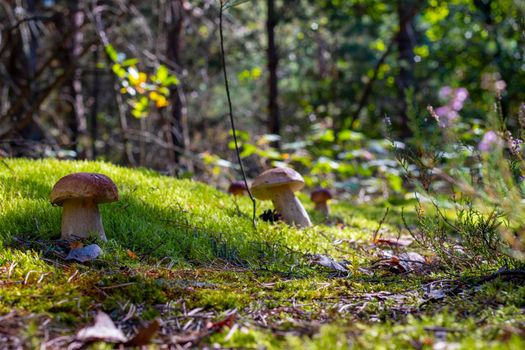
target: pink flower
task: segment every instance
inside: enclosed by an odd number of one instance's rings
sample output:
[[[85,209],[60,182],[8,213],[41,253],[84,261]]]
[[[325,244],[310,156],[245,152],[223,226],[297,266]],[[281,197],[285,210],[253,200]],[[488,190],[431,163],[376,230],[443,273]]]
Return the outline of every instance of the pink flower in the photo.
[[[455,97],[456,99],[464,102],[468,97],[469,94],[467,89],[465,88],[457,88],[459,89],[455,90]]]
[[[454,91],[454,95],[452,100],[450,104],[455,111],[460,111],[463,107],[465,101],[468,97],[468,90],[464,88],[459,88]]]
[[[441,87],[438,94],[440,99],[444,100],[448,100],[448,99],[451,95],[453,90],[452,89],[450,86],[443,86],[445,87]]]
[[[498,96],[502,96],[500,95],[505,91],[506,87],[507,86],[505,81],[503,80],[499,80],[495,82],[495,89]]]
[[[439,123],[440,127],[446,127],[452,124],[459,116],[457,112],[449,106],[445,104],[445,106],[438,107],[435,111],[436,114],[439,118]]]
[[[502,139],[498,136],[496,132],[489,130],[484,135],[478,146],[479,151],[484,152],[488,152],[492,150],[496,147],[502,145]]]

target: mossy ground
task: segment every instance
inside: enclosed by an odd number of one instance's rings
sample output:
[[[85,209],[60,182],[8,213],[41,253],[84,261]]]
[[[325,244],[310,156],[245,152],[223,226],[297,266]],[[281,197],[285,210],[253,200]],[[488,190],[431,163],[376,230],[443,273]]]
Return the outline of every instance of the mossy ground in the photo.
[[[72,341],[77,330],[91,322],[96,311],[104,310],[126,334],[134,334],[141,325],[155,318],[161,319],[161,331],[153,340],[151,348],[162,348],[166,343],[203,347],[214,344],[219,348],[288,349],[422,349],[525,348],[525,286],[519,281],[495,279],[479,285],[470,284],[472,275],[488,273],[484,271],[470,271],[451,276],[434,265],[408,272],[400,272],[384,252],[418,251],[417,246],[375,246],[371,241],[385,210],[384,204],[356,207],[343,203],[334,203],[334,213],[340,224],[328,226],[321,224],[322,219],[314,214],[315,227],[301,230],[259,221],[256,231],[252,226],[248,198],[239,199],[240,214],[229,196],[204,184],[165,177],[146,170],[132,170],[100,162],[63,162],[52,160],[7,159],[0,163],[0,285],[0,342],[10,346],[62,348]],[[100,206],[109,242],[101,243],[104,253],[97,261],[81,264],[65,261],[59,243],[61,209],[50,205],[48,197],[53,184],[62,176],[77,171],[101,172],[111,177],[118,186],[122,198],[118,202]],[[312,263],[314,253],[346,262],[350,271],[343,273]],[[382,230],[385,236],[396,237],[400,231],[400,208],[393,208]],[[259,211],[269,208],[268,203],[259,203]],[[307,209],[312,209],[307,197],[302,196]],[[99,343],[96,348],[112,348]],[[431,258],[431,252],[418,252]]]

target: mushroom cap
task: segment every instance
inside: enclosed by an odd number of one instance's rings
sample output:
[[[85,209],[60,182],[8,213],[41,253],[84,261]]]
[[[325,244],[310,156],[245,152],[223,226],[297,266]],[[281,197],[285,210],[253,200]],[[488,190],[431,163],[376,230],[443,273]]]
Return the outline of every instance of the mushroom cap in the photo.
[[[297,191],[304,187],[304,180],[300,174],[294,170],[289,168],[274,168],[265,171],[256,177],[251,187],[252,195],[256,198],[262,200],[268,200],[274,198],[274,193],[285,189],[289,189],[293,192]]]
[[[82,173],[75,173],[62,177],[54,186],[51,192],[50,197],[51,203],[61,206],[64,201],[70,199],[85,199],[89,198],[93,199],[95,203],[113,202],[118,200],[118,189],[111,179],[105,175],[97,173]]]
[[[228,193],[234,195],[234,196],[243,195],[247,190],[247,188],[244,182],[245,181],[235,181],[231,183],[228,189]]]
[[[315,203],[321,203],[333,198],[331,192],[327,189],[320,188],[315,190],[311,192],[310,199]]]

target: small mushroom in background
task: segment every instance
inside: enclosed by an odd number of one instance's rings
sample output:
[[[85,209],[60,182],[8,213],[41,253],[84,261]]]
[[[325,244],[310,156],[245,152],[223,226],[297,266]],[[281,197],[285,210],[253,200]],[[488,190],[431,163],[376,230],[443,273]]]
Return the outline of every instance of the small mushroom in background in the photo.
[[[243,195],[247,192],[247,188],[244,182],[245,181],[235,181],[231,183],[228,189],[228,193],[234,196],[234,197]]]
[[[325,218],[325,219],[329,217],[330,211],[327,201],[333,198],[331,192],[327,189],[320,188],[315,190],[311,193],[310,198],[315,204],[315,210],[320,211],[318,212],[322,213]]]
[[[227,192],[233,196],[233,201],[235,205],[237,212],[238,215],[242,215],[238,205],[237,200],[237,196],[242,196],[247,192],[247,188],[244,182],[245,181],[235,181],[230,184],[230,185]]]
[[[51,192],[50,198],[51,203],[63,207],[62,219],[61,238],[67,240],[74,240],[87,238],[92,234],[97,234],[99,238],[105,241],[107,240],[105,234],[98,206],[99,203],[113,202],[118,200],[118,189],[111,179],[105,175],[96,173],[74,173],[63,177],[56,183]]]
[[[282,218],[287,224],[305,227],[311,226],[311,221],[301,202],[293,193],[304,187],[304,180],[301,175],[292,169],[288,168],[275,168],[263,172],[255,179],[251,187],[251,192],[254,197],[261,200],[272,200],[274,207],[282,216]]]

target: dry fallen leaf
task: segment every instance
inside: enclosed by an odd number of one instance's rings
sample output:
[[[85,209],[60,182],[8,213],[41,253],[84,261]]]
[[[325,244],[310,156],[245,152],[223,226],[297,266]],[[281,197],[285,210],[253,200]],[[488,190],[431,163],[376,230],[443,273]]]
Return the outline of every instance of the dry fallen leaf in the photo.
[[[128,346],[143,346],[148,345],[153,337],[158,331],[160,329],[160,325],[159,321],[155,319],[151,322],[145,327],[139,329],[138,333],[125,344]]]
[[[207,329],[213,331],[213,332],[217,332],[221,330],[226,326],[230,327],[231,328],[234,323],[236,317],[236,313],[232,313],[224,319],[217,322],[209,322],[206,326]]]
[[[127,338],[121,330],[117,328],[111,319],[105,312],[99,311],[95,317],[95,321],[94,325],[85,327],[78,331],[76,336],[77,340],[85,342],[102,341],[116,343],[123,343],[127,341]]]
[[[380,266],[387,267],[394,272],[402,273],[414,271],[419,271],[428,265],[427,260],[421,254],[414,252],[406,252],[396,255],[391,251],[383,250],[385,251],[381,251],[381,255],[385,260],[380,261],[377,265]]]
[[[108,315],[102,311],[98,311],[93,325],[82,328],[77,333],[76,340],[85,343],[100,341],[125,344],[127,346],[143,346],[148,345],[153,337],[158,331],[160,328],[160,324],[158,320],[154,320],[145,327],[139,329],[137,334],[129,340],[127,338],[121,330],[116,327],[114,323]]]
[[[413,243],[413,239],[403,238],[378,238],[372,242],[376,245],[398,246],[403,247],[408,246]]]
[[[312,264],[315,264],[323,266],[336,271],[343,272],[348,272],[348,269],[345,262],[340,262],[336,261],[329,257],[321,254],[314,254],[316,255],[312,255],[309,262]]]
[[[418,253],[414,252],[406,252],[398,255],[399,261],[400,259],[400,264],[405,270],[406,271],[410,271],[419,270],[426,266],[427,264],[425,257]]]

